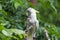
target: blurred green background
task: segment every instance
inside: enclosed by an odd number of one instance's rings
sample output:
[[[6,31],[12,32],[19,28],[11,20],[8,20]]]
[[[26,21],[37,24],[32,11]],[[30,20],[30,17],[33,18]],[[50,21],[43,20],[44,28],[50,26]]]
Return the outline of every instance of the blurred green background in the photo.
[[[43,27],[47,29],[45,30],[47,30],[51,40],[60,40],[60,0],[35,0],[36,1],[35,6],[32,2],[33,0],[0,0],[0,40],[25,40],[24,35],[25,35],[24,30],[26,29],[26,9],[30,7],[31,7],[39,11],[39,14],[37,14],[37,17],[39,21],[40,28],[38,29],[41,29],[36,32],[37,34],[36,33],[37,39],[38,40],[45,40],[45,38],[43,34]],[[17,33],[18,31],[18,35]],[[22,34],[23,32],[24,34]],[[20,35],[20,33],[21,33],[21,34]],[[10,36],[10,34],[11,34],[11,35]]]

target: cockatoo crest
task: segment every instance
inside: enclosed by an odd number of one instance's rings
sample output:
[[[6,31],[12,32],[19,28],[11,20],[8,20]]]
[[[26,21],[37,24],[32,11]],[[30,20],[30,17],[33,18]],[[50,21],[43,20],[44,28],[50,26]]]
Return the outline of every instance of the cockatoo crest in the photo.
[[[28,8],[27,10],[32,13],[35,12],[36,13],[40,13],[38,11],[32,8]]]

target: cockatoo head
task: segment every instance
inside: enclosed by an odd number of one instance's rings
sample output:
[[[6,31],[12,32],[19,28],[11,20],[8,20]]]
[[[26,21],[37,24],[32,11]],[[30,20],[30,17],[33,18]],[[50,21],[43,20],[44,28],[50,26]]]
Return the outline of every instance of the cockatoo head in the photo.
[[[40,13],[38,11],[32,8],[28,8],[27,11],[27,12],[34,13]]]

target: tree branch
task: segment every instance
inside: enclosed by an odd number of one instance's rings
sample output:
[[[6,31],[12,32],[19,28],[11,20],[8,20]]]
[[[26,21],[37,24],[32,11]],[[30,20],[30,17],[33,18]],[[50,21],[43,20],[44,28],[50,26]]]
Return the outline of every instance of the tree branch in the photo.
[[[45,37],[47,40],[51,40],[46,29],[44,28],[43,27],[43,32],[45,36]]]

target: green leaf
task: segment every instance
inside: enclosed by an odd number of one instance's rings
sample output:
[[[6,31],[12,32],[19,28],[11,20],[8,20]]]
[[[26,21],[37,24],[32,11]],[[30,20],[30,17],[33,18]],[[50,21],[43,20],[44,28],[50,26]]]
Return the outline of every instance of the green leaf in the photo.
[[[22,39],[23,37],[22,33],[21,35],[18,36]]]
[[[2,14],[7,15],[7,12],[3,11],[5,10],[0,10],[1,13],[2,11]]]
[[[0,10],[2,10],[2,5],[0,5]]]
[[[16,9],[20,6],[20,3],[16,2],[15,1],[14,5]]]
[[[21,39],[22,38],[21,34],[25,35],[25,31],[20,30],[16,29],[4,29],[6,30],[2,30],[2,33],[5,35],[10,37],[14,35],[11,35],[14,33],[18,35],[20,35]]]
[[[6,28],[2,25],[0,25],[0,31],[4,30]]]

